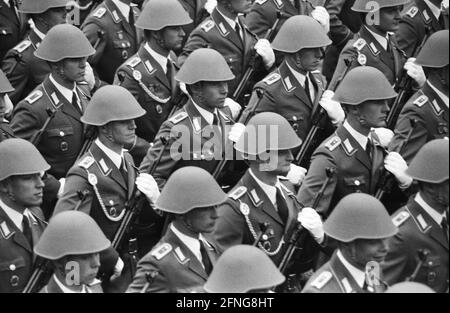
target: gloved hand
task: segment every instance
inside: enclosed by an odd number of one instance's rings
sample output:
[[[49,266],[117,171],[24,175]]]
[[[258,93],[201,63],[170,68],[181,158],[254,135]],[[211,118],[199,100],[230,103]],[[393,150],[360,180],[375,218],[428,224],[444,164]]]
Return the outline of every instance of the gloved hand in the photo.
[[[288,173],[286,177],[290,182],[296,186],[300,186],[303,181],[306,175],[307,171],[308,170],[304,168],[293,164],[291,164],[289,173]]]
[[[2,119],[6,116],[11,113],[14,107],[13,106],[12,102],[7,94],[5,93],[6,94],[0,95],[0,97],[2,96],[4,101],[4,106],[2,107],[0,107],[0,119]]]
[[[446,12],[448,15],[449,5],[449,0],[443,0],[441,3],[441,12],[443,12],[448,11]]]
[[[233,119],[235,119],[238,117],[240,112],[242,108],[240,104],[236,102],[232,99],[230,98],[226,98],[225,101],[224,105],[230,108],[232,115]]]
[[[419,65],[415,63],[416,58],[409,58],[405,64],[403,68],[407,71],[407,75],[411,77],[416,83],[420,88],[423,87],[426,81],[426,77],[422,67]]]
[[[151,175],[146,173],[142,173],[137,177],[136,181],[136,185],[138,190],[143,193],[151,204],[157,203],[156,202],[160,195],[160,192],[157,183]]]
[[[339,102],[332,100],[333,95],[334,97],[334,92],[330,90],[326,90],[323,94],[321,99],[319,102],[320,105],[327,113],[334,126],[335,125],[342,123],[345,119],[345,113],[342,108]]]
[[[257,54],[260,55],[266,68],[268,69],[272,67],[275,62],[275,55],[270,43],[267,39],[259,39],[257,43],[256,43],[254,47],[256,51]]]
[[[59,179],[60,186],[58,190],[57,197],[59,198],[63,195],[65,184],[66,179],[64,178],[60,178],[62,179]]]
[[[376,139],[384,148],[387,148],[390,143],[391,142],[394,135],[393,131],[387,128],[379,127],[381,128],[373,128],[370,133],[372,138]]]
[[[204,6],[205,10],[210,14],[211,14],[213,10],[214,10],[217,5],[217,0],[207,0]]]
[[[323,223],[319,214],[314,209],[309,207],[304,207],[299,213],[297,219],[305,229],[309,231],[316,241],[320,244],[323,242],[325,234],[323,228]]]
[[[120,257],[119,257],[116,264],[114,268],[114,272],[110,279],[112,281],[120,276],[124,267],[124,263]]]
[[[228,135],[228,139],[231,141],[235,143],[238,142],[239,138],[241,137],[245,130],[245,125],[241,123],[235,123],[232,127]]]
[[[84,80],[88,83],[89,89],[90,90],[94,89],[95,85],[95,80],[94,71],[91,66],[87,61],[86,63],[86,67],[84,70]]]
[[[330,16],[326,9],[324,7],[320,6],[316,6],[314,10],[311,13],[311,17],[312,17],[321,24],[321,25],[324,29],[326,33],[328,33],[330,29]]]
[[[180,82],[180,90],[185,94],[189,96],[189,94],[187,90],[186,85],[185,83]]]
[[[412,183],[413,179],[405,173],[408,167],[407,163],[399,153],[395,152],[391,152],[385,157],[384,164],[386,170],[393,174],[396,178],[401,188],[405,188],[409,187]]]

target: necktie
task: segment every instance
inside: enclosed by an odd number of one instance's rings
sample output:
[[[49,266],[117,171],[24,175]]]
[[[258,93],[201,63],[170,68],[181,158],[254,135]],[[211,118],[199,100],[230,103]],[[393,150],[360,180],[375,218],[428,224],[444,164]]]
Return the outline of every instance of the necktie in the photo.
[[[443,230],[445,236],[447,240],[448,243],[449,241],[449,234],[448,217],[448,211],[446,211],[445,215],[442,220],[441,222],[441,226]]]
[[[22,226],[22,232],[26,238],[29,243],[31,248],[33,248],[33,244],[32,233],[29,223],[28,217],[25,215],[23,215]]]
[[[170,85],[172,85],[172,72],[173,68],[172,63],[168,58],[167,63],[167,69],[166,67],[167,73],[166,71],[166,76],[168,80]]]
[[[82,114],[82,111],[78,101],[78,98],[75,92],[73,92],[72,99],[72,104],[77,111],[81,114]]]
[[[370,160],[372,160],[372,143],[370,139],[368,139],[366,146],[366,152]]]
[[[119,169],[126,183],[128,183],[128,171],[126,169],[125,161],[123,158],[122,161],[121,165]]]
[[[236,22],[235,29],[237,35],[240,40],[241,43],[243,43],[242,33],[241,32],[241,28],[238,22]]]
[[[130,6],[129,12],[128,21],[130,25],[134,32],[134,33],[136,32],[135,29],[134,12],[132,8]]]
[[[213,268],[213,267],[206,250],[205,243],[201,240],[199,240],[200,244],[200,250],[202,258],[202,262],[204,266],[205,270],[205,271],[207,274],[209,276]]]
[[[280,189],[278,188],[276,188],[276,201],[278,213],[280,217],[285,225],[288,218],[288,215],[289,213],[285,198],[284,198]]]
[[[311,102],[311,104],[315,103],[313,101],[313,96],[312,96],[310,88],[310,84],[309,73],[308,73],[304,76],[306,77],[305,82],[305,91],[308,97]]]

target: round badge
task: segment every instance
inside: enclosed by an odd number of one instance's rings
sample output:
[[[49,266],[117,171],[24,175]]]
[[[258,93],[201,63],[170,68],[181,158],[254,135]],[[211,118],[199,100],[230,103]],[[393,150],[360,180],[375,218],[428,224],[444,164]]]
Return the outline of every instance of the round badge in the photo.
[[[95,186],[96,184],[97,186],[98,180],[95,174],[90,173],[88,176],[88,181],[91,185]]]
[[[112,200],[110,200],[109,203],[109,205],[113,206],[114,205],[114,201]]]
[[[271,243],[269,241],[265,241],[263,244],[264,249],[268,251],[271,249]]]
[[[123,52],[122,50],[122,55],[123,59],[128,59],[129,55],[127,51],[125,49]]]
[[[133,78],[137,80],[141,80],[142,79],[142,75],[140,71],[136,70],[134,70],[132,74],[133,74]]]
[[[262,237],[263,242],[264,241],[267,241],[269,238],[265,233]]]
[[[10,282],[11,286],[15,287],[19,285],[19,280],[20,280],[18,276],[17,275],[13,275],[10,280]]]
[[[158,114],[162,114],[163,110],[162,106],[158,104],[157,106],[156,104],[156,110]]]
[[[62,131],[60,131],[59,135],[62,137],[66,136],[64,135],[66,134]]]
[[[60,147],[61,151],[62,151],[64,152],[68,150],[68,143],[66,141],[62,141],[64,142],[61,142]]]
[[[248,205],[244,203],[241,203],[240,206],[240,210],[243,215],[248,216],[250,212],[250,209]]]
[[[115,217],[117,215],[117,211],[115,207],[112,207],[110,210],[110,215]]]
[[[359,54],[358,58],[358,62],[360,65],[365,66],[367,62],[367,57],[363,54]]]

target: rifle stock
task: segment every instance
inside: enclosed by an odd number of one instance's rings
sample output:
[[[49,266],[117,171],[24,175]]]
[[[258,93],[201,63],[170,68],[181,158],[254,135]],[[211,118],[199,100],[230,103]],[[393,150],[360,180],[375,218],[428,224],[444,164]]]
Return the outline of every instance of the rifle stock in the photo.
[[[48,116],[42,127],[34,134],[30,140],[31,143],[36,146],[39,144],[43,134],[52,120],[55,116],[57,111],[49,108],[48,109],[47,107],[46,112]]]

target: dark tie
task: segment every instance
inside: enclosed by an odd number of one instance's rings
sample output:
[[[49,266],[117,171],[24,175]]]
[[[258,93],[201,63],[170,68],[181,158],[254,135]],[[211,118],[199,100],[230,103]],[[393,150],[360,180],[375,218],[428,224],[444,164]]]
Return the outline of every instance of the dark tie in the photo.
[[[442,220],[441,222],[441,226],[443,230],[445,237],[447,240],[448,243],[449,241],[449,234],[448,217],[448,211],[446,211],[445,215]]]
[[[136,33],[134,17],[134,12],[132,7],[130,7],[128,19],[129,24],[133,30],[134,32],[135,33]]]
[[[296,9],[298,14],[299,12],[300,14],[300,0],[294,0],[294,6]]]
[[[308,98],[309,98],[309,99],[312,105],[314,103],[312,98],[311,96],[310,87],[310,83],[309,74],[308,72],[305,76],[306,80],[305,78],[305,88],[304,88]]]
[[[167,63],[166,71],[167,69],[166,76],[168,80],[170,85],[172,85],[172,73],[173,67],[172,63],[168,58]]]
[[[28,218],[26,215],[23,215],[22,227],[23,229],[22,231],[24,235],[29,243],[31,248],[33,248],[33,244],[32,233]]]
[[[79,105],[78,98],[75,92],[73,92],[72,99],[72,104],[77,111],[81,114],[82,114],[82,111]]]
[[[199,240],[200,244],[200,250],[202,258],[202,262],[204,266],[205,270],[205,271],[207,274],[209,276],[213,268],[213,267],[206,250],[205,243],[201,240]]]
[[[288,209],[286,202],[286,200],[283,196],[281,190],[278,188],[276,188],[276,201],[278,213],[280,217],[284,224],[286,224],[286,220],[287,222],[289,212]]]
[[[366,152],[370,160],[372,160],[373,149],[371,140],[369,138],[366,145]]]
[[[126,169],[125,161],[123,158],[122,161],[121,165],[119,169],[126,183],[128,183],[128,171]]]
[[[17,9],[18,8],[17,4],[15,0],[10,0],[9,2],[10,8],[12,12],[19,22],[19,17]]]
[[[241,27],[238,22],[236,22],[235,29],[237,35],[240,40],[241,43],[243,43],[243,39],[241,33]]]

